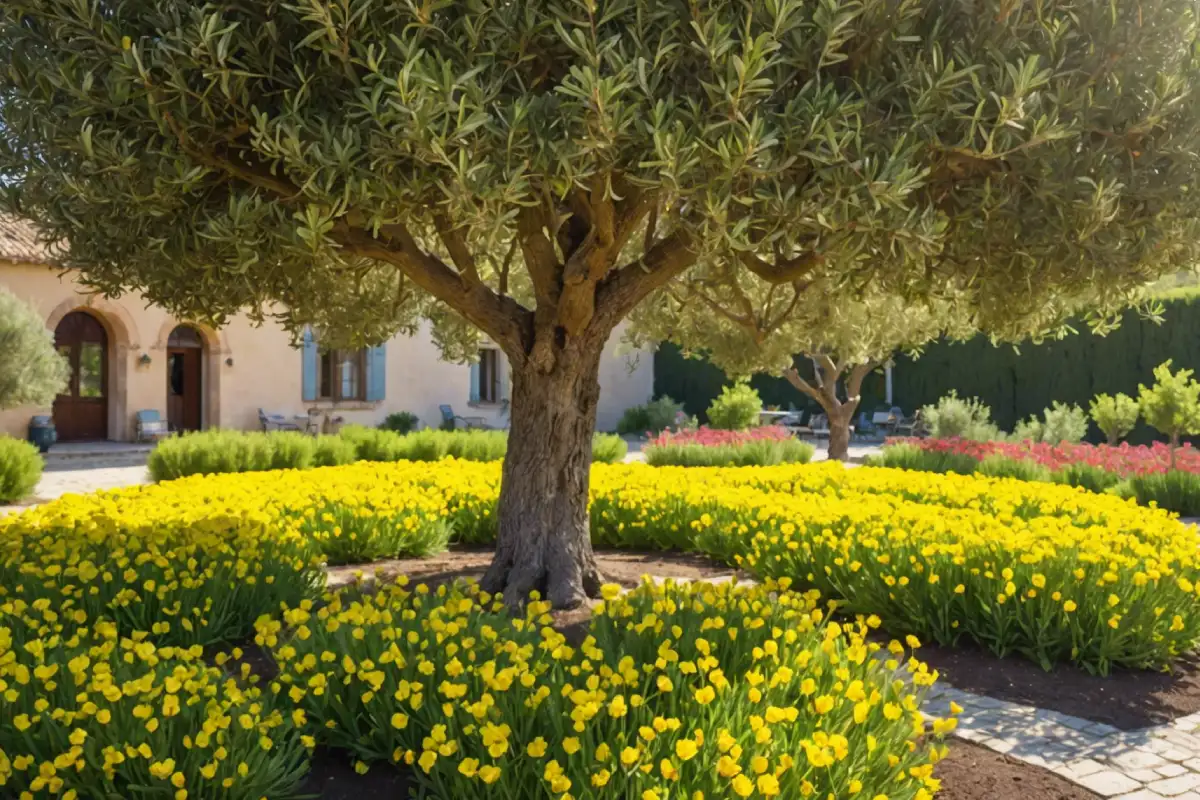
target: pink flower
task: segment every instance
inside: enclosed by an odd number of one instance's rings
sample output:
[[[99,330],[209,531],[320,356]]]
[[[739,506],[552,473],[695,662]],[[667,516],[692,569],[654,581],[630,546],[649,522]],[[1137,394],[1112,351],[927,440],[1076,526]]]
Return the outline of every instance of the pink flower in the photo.
[[[742,431],[735,431],[714,429],[707,426],[701,426],[695,429],[686,429],[676,432],[664,431],[648,443],[652,446],[662,446],[670,444],[712,446],[735,445],[758,441],[777,441],[791,438],[791,432],[780,426],[761,426]]]
[[[890,441],[912,444],[931,452],[964,454],[980,460],[990,455],[999,455],[1015,459],[1033,461],[1052,470],[1058,470],[1074,464],[1092,465],[1125,478],[1133,476],[1164,472],[1168,470],[1170,458],[1168,445],[1159,441],[1149,445],[1130,445],[1124,442],[1120,446],[1061,443],[1056,445],[1036,442],[1009,442],[997,441],[983,442],[954,438],[941,439],[894,439]],[[1200,451],[1185,443],[1177,451],[1177,469],[1200,474]]]

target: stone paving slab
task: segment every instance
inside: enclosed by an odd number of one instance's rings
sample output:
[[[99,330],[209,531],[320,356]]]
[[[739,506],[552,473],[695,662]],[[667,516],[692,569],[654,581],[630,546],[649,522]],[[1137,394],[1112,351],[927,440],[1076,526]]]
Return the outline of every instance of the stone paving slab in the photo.
[[[1118,800],[1200,800],[1200,714],[1189,715],[1173,722],[1136,731],[1125,731],[1058,712],[972,694],[946,686],[932,688],[924,708],[933,716],[947,716],[951,701],[963,708],[955,735],[1027,763],[1048,769],[1101,796]]]

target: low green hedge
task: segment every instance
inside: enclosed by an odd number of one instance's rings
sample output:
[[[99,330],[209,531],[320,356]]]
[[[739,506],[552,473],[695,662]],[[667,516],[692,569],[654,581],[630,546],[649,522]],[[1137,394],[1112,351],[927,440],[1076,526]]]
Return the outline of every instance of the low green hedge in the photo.
[[[645,451],[646,462],[653,466],[715,467],[724,466],[767,466],[792,463],[804,464],[810,461],[814,453],[814,448],[811,444],[795,440],[771,440],[721,445],[685,444],[666,444],[647,447]]]
[[[468,430],[460,431],[424,430],[407,434],[359,426],[346,426],[339,435],[312,437],[295,431],[259,432],[216,430],[186,434],[161,441],[150,455],[147,466],[154,481],[164,481],[199,474],[255,472],[276,469],[300,469],[347,464],[357,461],[434,461],[449,457],[465,460],[486,462],[503,459],[507,445],[507,433],[503,431]],[[593,440],[593,462],[618,463],[626,455],[627,445],[619,436],[598,433]],[[5,451],[0,447],[0,500],[3,500]],[[40,476],[40,457],[29,447],[37,461]]]
[[[0,436],[0,504],[11,503],[22,499],[31,493],[39,481],[43,471],[44,462],[36,447],[24,441],[5,436]]]

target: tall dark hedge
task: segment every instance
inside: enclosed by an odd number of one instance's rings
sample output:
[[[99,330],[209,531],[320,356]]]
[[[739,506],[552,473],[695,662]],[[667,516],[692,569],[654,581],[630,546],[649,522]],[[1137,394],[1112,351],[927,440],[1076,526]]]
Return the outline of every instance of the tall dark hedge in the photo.
[[[730,379],[723,371],[705,359],[686,358],[677,346],[668,342],[661,345],[654,355],[654,390],[656,398],[665,395],[681,403],[688,414],[697,416],[701,422],[707,422],[706,410]],[[765,407],[776,406],[785,410],[792,408],[822,413],[816,403],[784,379],[765,375],[754,375],[750,381],[751,386],[758,391]],[[862,410],[869,412],[882,403],[885,395],[885,380],[882,372],[876,372],[864,381]],[[797,366],[805,380],[812,379],[812,365],[807,359],[797,359]]]

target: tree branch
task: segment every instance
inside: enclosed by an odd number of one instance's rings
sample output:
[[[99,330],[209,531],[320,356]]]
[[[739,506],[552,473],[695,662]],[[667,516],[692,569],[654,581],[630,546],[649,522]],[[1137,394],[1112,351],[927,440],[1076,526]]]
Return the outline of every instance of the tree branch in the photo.
[[[473,285],[481,283],[475,260],[462,233],[462,229],[453,227],[443,211],[439,209],[433,215],[435,227],[443,244],[449,253],[464,282]]]
[[[532,282],[538,307],[545,305],[551,306],[556,303],[558,290],[556,274],[558,266],[558,259],[552,242],[548,236],[549,226],[543,212],[536,206],[523,206],[518,210],[517,221],[518,238],[523,255],[524,262]]]
[[[694,264],[698,256],[694,249],[696,242],[694,236],[684,229],[678,229],[658,242],[638,260],[620,268],[601,281],[596,290],[597,317],[605,330],[610,331],[646,297],[653,292],[664,287],[675,277]]]
[[[570,335],[578,335],[590,322],[595,312],[595,285],[608,275],[621,251],[652,206],[649,196],[636,187],[625,185],[617,178],[618,188],[625,191],[624,199],[614,205],[609,192],[610,174],[596,176],[587,195],[578,190],[572,191],[568,198],[573,214],[587,223],[587,232],[567,258],[563,273],[563,285],[559,301],[558,322]]]
[[[422,289],[456,311],[489,336],[508,353],[519,352],[521,345],[521,330],[530,312],[510,297],[501,297],[481,283],[465,285],[461,276],[438,259],[420,248],[404,225],[393,223],[381,228],[382,238],[376,238],[366,231],[338,222],[329,234],[345,251],[358,256],[392,264]]]
[[[814,251],[806,253],[791,259],[770,263],[749,252],[741,251],[738,255],[743,265],[751,272],[760,278],[770,283],[780,283],[795,282],[809,275],[813,268],[823,261],[824,257]]]

